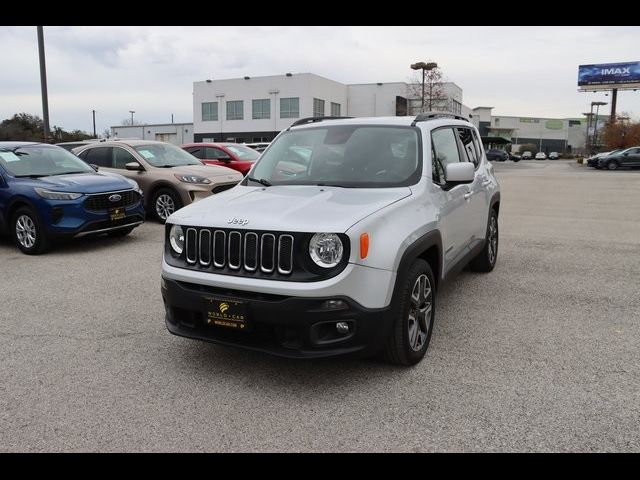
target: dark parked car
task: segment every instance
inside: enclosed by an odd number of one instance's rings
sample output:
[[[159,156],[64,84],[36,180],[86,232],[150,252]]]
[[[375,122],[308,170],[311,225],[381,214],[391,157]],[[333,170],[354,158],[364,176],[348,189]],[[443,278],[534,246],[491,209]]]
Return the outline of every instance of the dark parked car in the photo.
[[[640,147],[632,147],[598,158],[598,168],[606,168],[610,170],[615,170],[621,167],[640,167]]]
[[[38,254],[44,252],[53,240],[85,235],[106,233],[112,236],[125,236],[144,221],[145,214],[142,204],[142,194],[136,182],[117,174],[98,172],[80,159],[62,148],[53,145],[25,142],[0,142],[0,230],[11,235],[17,247],[26,254]]]
[[[509,159],[509,155],[506,151],[497,149],[491,149],[486,151],[486,154],[487,160],[492,161],[505,161]]]
[[[511,160],[514,162],[517,162],[521,160],[521,156],[519,154],[511,153],[513,152],[508,152],[509,158]]]
[[[86,140],[82,141],[76,141],[57,143],[56,146],[63,148],[68,151],[72,151],[74,148],[96,142],[98,140]]]
[[[559,158],[559,153],[557,152],[550,152],[548,156],[548,159],[551,160],[558,160]]]

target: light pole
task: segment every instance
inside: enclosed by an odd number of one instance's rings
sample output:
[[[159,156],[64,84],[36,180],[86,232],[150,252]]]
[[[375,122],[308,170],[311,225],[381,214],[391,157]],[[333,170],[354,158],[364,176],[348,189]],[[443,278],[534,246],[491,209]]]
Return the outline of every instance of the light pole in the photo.
[[[37,26],[37,33],[39,56],[42,98],[43,112],[43,126],[44,142],[49,142],[49,120],[48,97],[47,89],[46,70],[45,52],[44,47],[43,26]]]
[[[594,123],[594,128],[592,140],[593,140],[593,144],[592,151],[597,147],[597,126],[598,120],[599,106],[602,106],[607,105],[607,102],[603,102],[598,101],[594,102],[591,102],[592,108],[595,104],[596,108],[596,111]]]
[[[274,121],[274,136],[277,135],[277,114],[276,116],[277,108],[277,97],[280,92],[276,89],[272,90],[269,91],[270,96],[272,93],[274,96],[274,105],[273,109]]]
[[[421,107],[421,111],[424,112],[425,96],[425,71],[433,70],[438,67],[437,63],[433,62],[427,62],[429,63],[421,62],[416,63],[412,64],[411,63],[410,68],[414,70],[422,70],[422,88]]]
[[[591,118],[593,114],[592,112],[584,112],[583,115],[588,118],[587,125],[586,135],[585,142],[585,154],[587,153],[591,154],[590,147],[591,143],[590,142],[590,137],[589,137],[591,122]]]
[[[134,123],[134,115],[135,111],[131,110],[129,112],[131,115],[131,124],[133,127]]]
[[[93,122],[93,137],[96,138],[97,138],[96,131],[95,114],[95,110],[92,110]]]

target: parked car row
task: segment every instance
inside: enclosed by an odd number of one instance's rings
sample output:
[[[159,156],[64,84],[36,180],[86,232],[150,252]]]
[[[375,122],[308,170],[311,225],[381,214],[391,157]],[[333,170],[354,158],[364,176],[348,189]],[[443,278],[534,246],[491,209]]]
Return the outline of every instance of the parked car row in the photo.
[[[640,167],[640,146],[637,146],[628,148],[599,153],[587,159],[587,166],[598,169],[616,170],[621,167],[627,167],[629,168]]]

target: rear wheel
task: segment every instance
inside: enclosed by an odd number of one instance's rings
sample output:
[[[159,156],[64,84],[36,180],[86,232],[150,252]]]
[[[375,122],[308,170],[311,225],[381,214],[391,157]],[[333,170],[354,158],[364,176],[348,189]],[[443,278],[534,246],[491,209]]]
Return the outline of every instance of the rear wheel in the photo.
[[[479,255],[473,259],[470,265],[473,270],[480,272],[489,272],[493,270],[495,266],[497,258],[499,233],[498,228],[498,216],[496,211],[492,208],[490,211],[490,215],[487,230],[485,244]]]
[[[422,360],[428,348],[433,328],[435,313],[435,283],[432,271],[428,263],[421,259],[417,259],[410,268],[402,286],[399,311],[395,316],[391,334],[387,340],[385,355],[386,359],[392,363],[399,365],[408,366],[416,364]]]
[[[24,253],[30,255],[35,255],[40,254],[47,250],[50,245],[41,222],[38,216],[31,208],[25,207],[21,207],[14,213],[12,223],[12,235],[17,247]]]

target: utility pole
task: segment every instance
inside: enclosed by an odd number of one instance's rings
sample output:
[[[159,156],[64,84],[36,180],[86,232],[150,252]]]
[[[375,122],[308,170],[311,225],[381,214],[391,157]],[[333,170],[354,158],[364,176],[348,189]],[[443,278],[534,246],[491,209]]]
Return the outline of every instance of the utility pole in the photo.
[[[617,95],[618,89],[613,87],[612,91],[611,108],[610,118],[610,122],[611,124],[615,123],[616,119],[616,113]]]
[[[171,122],[173,125],[174,121],[174,116],[172,112],[171,117]]]
[[[96,131],[95,113],[95,110],[96,109],[92,110],[93,122],[93,134],[94,138],[97,138]]]
[[[131,115],[131,126],[135,125],[134,124],[134,115],[135,111],[131,110],[129,112]]]
[[[43,31],[43,26],[37,26],[37,32],[40,68],[41,85],[43,112],[43,121],[44,129],[43,133],[44,137],[44,142],[48,142],[49,138],[49,120],[48,97],[47,91],[46,70]]]

